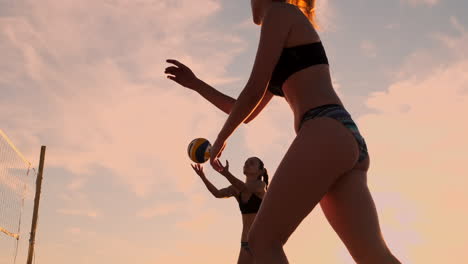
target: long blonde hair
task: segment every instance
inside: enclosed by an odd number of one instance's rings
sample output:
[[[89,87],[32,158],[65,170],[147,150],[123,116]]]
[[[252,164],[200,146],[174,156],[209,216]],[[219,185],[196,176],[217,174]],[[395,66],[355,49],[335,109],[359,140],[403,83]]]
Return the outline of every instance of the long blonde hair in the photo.
[[[316,0],[287,0],[286,2],[290,4],[296,5],[308,18],[314,27],[314,28],[318,29],[319,27],[316,21]]]

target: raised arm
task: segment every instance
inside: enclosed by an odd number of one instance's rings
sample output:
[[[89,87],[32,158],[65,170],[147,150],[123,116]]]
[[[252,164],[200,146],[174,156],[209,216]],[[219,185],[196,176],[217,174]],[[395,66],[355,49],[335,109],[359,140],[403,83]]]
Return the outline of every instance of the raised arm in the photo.
[[[238,195],[237,194],[237,192],[234,186],[233,185],[229,185],[231,186],[224,188],[220,190],[219,191],[217,198],[227,198]]]
[[[219,160],[218,160],[220,167],[224,168],[218,172],[223,175],[235,188],[241,192],[244,192],[248,190],[246,183],[238,179],[232,174],[229,171],[229,163],[226,159],[226,166],[223,166]]]
[[[204,183],[207,188],[214,197],[219,198],[227,198],[235,195],[236,194],[235,190],[232,185],[226,188],[219,190],[207,179],[203,171],[203,167],[199,164],[194,164],[196,165],[191,165],[194,170],[200,177]]]
[[[200,79],[196,79],[198,80],[195,82],[193,90],[197,92],[208,101],[214,105],[219,109],[227,114],[229,114],[231,111],[236,101],[236,100],[229,96],[220,92]]]
[[[175,65],[166,68],[165,73],[168,74],[167,78],[172,80],[183,86],[195,91],[223,112],[229,115],[236,101],[237,100],[219,91],[203,81],[196,77],[190,68],[176,60],[170,59],[166,61]],[[272,93],[266,92],[262,100],[244,123],[248,123],[258,115],[268,103],[272,97]]]

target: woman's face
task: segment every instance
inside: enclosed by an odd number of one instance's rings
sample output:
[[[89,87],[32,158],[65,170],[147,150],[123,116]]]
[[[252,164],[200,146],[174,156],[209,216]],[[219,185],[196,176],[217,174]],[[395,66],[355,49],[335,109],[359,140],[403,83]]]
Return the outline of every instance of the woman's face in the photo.
[[[262,174],[262,170],[260,170],[260,163],[258,159],[254,157],[247,159],[244,165],[243,169],[244,175],[246,175],[248,177],[257,177],[261,175]]]

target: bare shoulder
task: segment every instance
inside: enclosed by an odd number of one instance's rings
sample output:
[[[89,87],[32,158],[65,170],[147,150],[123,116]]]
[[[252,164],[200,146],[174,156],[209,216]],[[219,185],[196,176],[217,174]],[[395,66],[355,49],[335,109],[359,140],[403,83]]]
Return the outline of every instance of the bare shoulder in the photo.
[[[292,46],[317,41],[318,35],[310,21],[298,7],[294,5],[286,3],[280,3],[274,2],[267,11],[264,18],[264,24],[265,28],[263,30],[276,34],[281,31],[286,32],[286,41],[285,39],[286,46]]]
[[[320,37],[314,27],[310,21],[298,7],[294,5],[285,3],[274,3],[271,7],[269,11],[271,20],[276,20],[276,27],[283,26],[288,28],[288,35],[285,42],[285,47],[297,46],[302,44],[320,41]]]
[[[257,181],[251,182],[247,184],[247,187],[250,192],[255,193],[260,193],[264,191],[266,187],[266,185],[264,181],[258,180]]]

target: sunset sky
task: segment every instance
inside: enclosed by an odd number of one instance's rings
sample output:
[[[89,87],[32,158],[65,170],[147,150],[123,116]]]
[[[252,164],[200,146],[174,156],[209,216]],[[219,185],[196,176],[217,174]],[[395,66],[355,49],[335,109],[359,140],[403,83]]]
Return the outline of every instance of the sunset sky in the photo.
[[[165,78],[166,58],[176,59],[188,65],[200,79],[235,98],[244,87],[251,71],[257,47],[260,27],[252,23],[250,1],[214,0],[0,0],[0,127],[32,163],[37,167],[41,145],[47,145],[47,150],[36,249],[36,264],[201,263],[205,264],[236,263],[240,247],[241,216],[236,199],[215,199],[192,169],[185,150],[192,138],[201,137],[214,141],[227,116],[197,94]],[[383,234],[392,252],[404,263],[468,263],[468,191],[468,138],[468,2],[463,0],[362,0],[348,1],[318,0],[318,21],[321,26],[320,34],[329,58],[334,86],[366,139],[371,157],[368,183],[378,210]],[[277,96],[254,121],[239,128],[228,141],[221,160],[229,160],[232,174],[243,180],[242,165],[248,157],[259,156],[272,176],[294,136],[292,113],[285,101]],[[320,208],[316,207],[291,237],[284,249],[291,263],[354,263],[343,245],[326,220]],[[18,263],[25,263],[32,201],[27,199]],[[208,179],[220,189],[229,185],[228,181],[206,164],[205,169]],[[11,255],[1,255],[0,264],[13,264]]]

